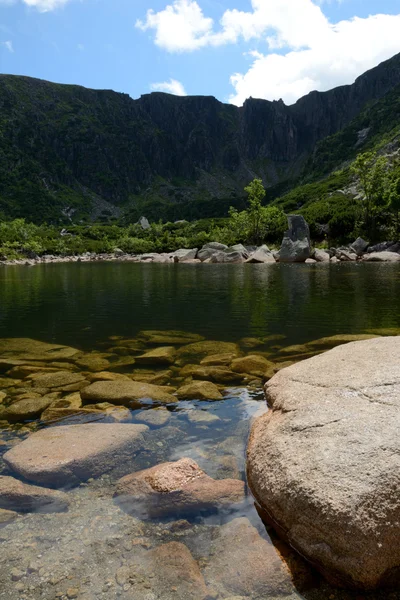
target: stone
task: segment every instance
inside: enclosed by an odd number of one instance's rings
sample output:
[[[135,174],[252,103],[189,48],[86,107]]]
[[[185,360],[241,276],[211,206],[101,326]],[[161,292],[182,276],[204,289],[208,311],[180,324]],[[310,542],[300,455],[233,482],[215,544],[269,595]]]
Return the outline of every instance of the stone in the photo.
[[[51,404],[51,408],[60,409],[58,408],[65,409],[65,408],[72,409],[78,409],[82,407],[82,402],[81,398],[80,393],[77,392],[64,397],[64,398],[55,401]]]
[[[5,392],[1,392],[0,390],[0,403],[1,405],[6,398],[7,398],[7,394]]]
[[[157,408],[144,411],[142,411],[134,415],[135,421],[142,423],[144,423],[149,426],[157,428],[165,426],[169,422],[171,418],[171,414],[166,407],[158,407]]]
[[[218,354],[207,356],[201,360],[200,364],[205,367],[214,366],[229,366],[234,358],[236,358],[236,354],[230,353],[224,354]]]
[[[136,558],[134,565],[134,572],[138,574],[139,581],[147,581],[147,587],[152,595],[145,598],[172,598],[176,600],[211,600],[209,593],[199,567],[186,545],[173,541],[148,551],[142,556]],[[135,599],[137,589],[140,587],[140,583],[135,585]],[[145,600],[141,594],[138,598]]]
[[[75,384],[79,384],[85,382],[85,377],[79,373],[75,373],[68,371],[58,371],[50,373],[41,373],[30,375],[28,379],[30,379],[34,388],[43,388],[56,389],[65,388]]]
[[[131,378],[126,375],[122,373],[113,373],[110,371],[101,371],[98,373],[92,373],[87,376],[88,380],[92,383],[96,381],[131,381]]]
[[[369,245],[369,242],[366,241],[360,237],[359,236],[351,246],[351,250],[358,256],[361,256],[366,252]]]
[[[395,253],[388,251],[381,252],[373,252],[369,254],[363,256],[363,261],[368,262],[400,262],[400,254]]]
[[[167,346],[154,349],[136,357],[135,358],[137,364],[150,365],[172,365],[175,359],[176,353],[174,346]]]
[[[232,361],[231,367],[232,371],[239,373],[244,373],[256,376],[263,377],[264,375],[273,364],[272,362],[263,357],[259,355],[249,355],[244,357],[238,358]]]
[[[47,343],[27,338],[0,338],[0,355],[4,358],[8,357],[28,360],[45,361],[70,360],[78,356],[81,352],[77,349],[65,346]]]
[[[338,249],[336,253],[336,255],[337,259],[343,262],[354,262],[358,259],[357,254],[347,249]]]
[[[243,263],[247,260],[248,256],[248,254],[245,250],[245,252],[233,251],[234,252],[229,252],[225,253],[225,260],[222,262],[229,263],[239,263],[237,264]]]
[[[342,345],[353,342],[367,340],[375,338],[380,336],[374,334],[339,334],[322,338],[308,342],[305,346],[301,346],[301,348],[312,349],[321,349],[332,348],[336,346]]]
[[[325,251],[320,249],[316,249],[314,253],[313,258],[318,262],[322,262],[329,263],[330,261],[330,257],[329,253]]]
[[[285,234],[283,239],[281,248],[278,254],[278,258],[279,262],[287,262],[291,263],[302,262],[311,257],[312,253],[311,246],[309,227],[303,216],[299,215],[288,215],[289,230]]]
[[[210,510],[228,508],[244,500],[244,482],[239,480],[215,480],[208,476],[192,459],[184,458],[176,462],[164,463],[151,468],[128,475],[118,481],[115,496],[119,505],[128,513],[153,518],[179,515],[184,514],[197,514],[202,510]]]
[[[192,249],[180,249],[174,252],[173,256],[177,258],[179,263],[189,261],[196,259],[198,249],[196,248]]]
[[[248,263],[276,263],[275,259],[272,253],[267,246],[263,245],[256,250],[250,254],[249,258],[245,261]]]
[[[223,253],[228,250],[228,246],[215,242],[210,242],[212,243],[205,244],[202,248],[197,254],[197,258],[203,262],[211,258],[218,253]]]
[[[209,401],[222,400],[223,397],[216,385],[208,381],[195,381],[178,389],[177,396],[179,400],[204,400]]]
[[[210,551],[212,558],[205,569],[204,574],[207,584],[220,594],[223,599],[229,596],[241,596],[263,600],[267,598],[284,596],[293,590],[290,579],[289,572],[271,542],[261,537],[257,531],[246,517],[234,519],[228,523],[218,528],[215,538],[212,542]]]
[[[178,349],[177,353],[178,359],[184,364],[199,361],[207,356],[218,354],[233,354],[238,357],[239,353],[239,349],[237,344],[229,342],[211,341],[203,341],[186,345]]]
[[[1,528],[11,523],[18,517],[18,513],[14,511],[2,509],[0,509],[0,528]]]
[[[400,548],[399,544],[400,500],[397,494],[400,468],[399,425],[400,390],[400,337],[383,337],[348,344],[282,370],[266,384],[266,394],[271,410],[256,420],[252,430],[248,450],[247,470],[250,487],[265,517],[292,546],[334,582],[367,590],[398,583],[400,571]]]
[[[188,332],[172,330],[145,330],[138,333],[138,338],[142,340],[147,344],[156,345],[184,345],[203,341],[204,337],[200,335]]]
[[[110,361],[104,357],[93,354],[88,354],[76,361],[76,366],[82,370],[86,370],[95,372],[106,371],[110,365]]]
[[[27,480],[45,485],[60,486],[76,485],[92,477],[97,477],[112,470],[116,467],[131,459],[143,447],[144,441],[143,434],[149,430],[145,425],[123,424],[106,424],[93,423],[47,428],[34,433],[25,440],[7,452],[2,458],[8,467]]]
[[[63,492],[27,484],[8,476],[0,476],[0,508],[20,512],[36,512],[43,513],[64,512],[68,509],[70,502],[67,494]]]
[[[53,397],[44,396],[37,398],[29,398],[15,402],[4,409],[4,411],[0,413],[1,417],[11,423],[16,423],[33,420],[37,419],[54,401]]]
[[[131,407],[136,405],[145,400],[150,400],[163,403],[172,403],[176,402],[176,398],[171,394],[166,392],[158,386],[150,384],[131,381],[100,381],[92,384],[81,391],[81,396],[84,403],[88,403],[109,402],[113,404]]]
[[[185,370],[186,367],[180,371],[180,375],[192,376],[195,379],[212,381],[212,382],[223,385],[230,384],[240,384],[243,380],[243,375],[221,366],[192,366],[191,370]]]
[[[147,230],[151,228],[150,224],[148,220],[145,216],[141,216],[138,222],[138,223],[141,227],[143,230]]]
[[[305,263],[308,264],[315,264],[318,262],[314,259],[310,258],[306,260]]]
[[[218,416],[208,411],[202,410],[196,410],[194,409],[187,412],[186,416],[189,422],[193,424],[205,424],[214,423],[221,420]]]

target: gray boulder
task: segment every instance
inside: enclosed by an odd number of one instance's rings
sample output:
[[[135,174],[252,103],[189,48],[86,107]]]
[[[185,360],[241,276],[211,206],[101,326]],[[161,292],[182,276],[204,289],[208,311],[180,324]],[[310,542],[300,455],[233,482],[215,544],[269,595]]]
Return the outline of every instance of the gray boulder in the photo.
[[[330,260],[330,254],[324,250],[316,249],[314,253],[314,259],[318,262],[329,262]]]
[[[174,252],[172,256],[178,259],[178,262],[183,262],[196,259],[198,249],[196,248],[193,249],[180,249]]]
[[[141,229],[146,230],[150,228],[150,224],[147,218],[143,216],[139,219],[138,224],[143,228]]]
[[[246,262],[249,263],[276,263],[275,259],[272,253],[266,245],[263,245],[252,252]]]
[[[400,255],[394,252],[388,251],[383,251],[381,252],[375,252],[364,255],[363,260],[366,262],[400,262]]]
[[[253,493],[264,512],[265,520],[273,524],[295,549],[336,583],[367,590],[400,582],[400,546],[398,542],[400,533],[400,448],[399,425],[400,403],[400,337],[382,337],[339,346],[328,352],[281,370],[266,384],[265,391],[271,410],[256,420],[252,430],[248,450],[248,480]]]
[[[366,241],[360,237],[358,237],[355,242],[351,245],[351,250],[358,256],[362,256],[366,251],[370,243]]]
[[[279,262],[285,262],[290,263],[303,262],[312,256],[309,226],[302,215],[288,215],[289,230],[285,234],[283,239],[281,248],[278,255]]]
[[[197,258],[198,258],[202,261],[209,259],[213,256],[219,252],[224,252],[229,249],[227,245],[221,244],[217,242],[210,242],[212,243],[205,244],[202,248],[197,254]]]

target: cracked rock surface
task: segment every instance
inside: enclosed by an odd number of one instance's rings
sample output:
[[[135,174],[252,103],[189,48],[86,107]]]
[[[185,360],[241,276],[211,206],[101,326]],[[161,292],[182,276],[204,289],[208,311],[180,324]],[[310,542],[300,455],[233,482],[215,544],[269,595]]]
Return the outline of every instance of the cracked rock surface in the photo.
[[[400,577],[400,438],[398,434],[400,422],[400,337],[385,337],[347,344],[280,371],[265,385],[267,400],[272,409],[256,421],[252,430],[248,451],[248,474],[250,486],[267,519],[303,555],[333,581],[363,589],[372,589],[382,585],[399,583]]]

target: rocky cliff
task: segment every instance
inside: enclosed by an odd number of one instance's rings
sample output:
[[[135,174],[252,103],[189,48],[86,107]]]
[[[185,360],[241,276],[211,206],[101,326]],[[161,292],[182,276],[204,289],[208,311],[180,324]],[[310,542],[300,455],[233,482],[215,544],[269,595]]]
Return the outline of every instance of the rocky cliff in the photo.
[[[161,93],[148,94],[135,101],[125,94],[51,83],[26,77],[0,75],[0,210],[4,215],[54,220],[71,215],[116,215],[127,209],[141,211],[145,205],[161,217],[166,208],[174,206],[174,217],[187,216],[187,205],[200,207],[208,202],[219,215],[242,194],[243,186],[255,176],[260,176],[268,187],[298,176],[319,141],[341,130],[368,105],[380,99],[400,84],[400,54],[358,78],[352,86],[344,86],[325,93],[312,92],[293,105],[249,98],[241,108],[223,104],[212,97],[176,97]]]

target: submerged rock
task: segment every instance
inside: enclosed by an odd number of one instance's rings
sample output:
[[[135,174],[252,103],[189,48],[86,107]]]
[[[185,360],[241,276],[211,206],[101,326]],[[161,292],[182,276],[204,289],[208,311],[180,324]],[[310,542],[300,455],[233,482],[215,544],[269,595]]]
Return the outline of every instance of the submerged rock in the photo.
[[[82,390],[81,396],[85,404],[90,403],[108,402],[118,405],[132,406],[145,400],[151,400],[164,403],[172,403],[176,402],[176,398],[171,394],[166,392],[162,387],[150,384],[132,381],[100,381],[92,384]]]
[[[176,353],[174,346],[165,346],[167,347],[162,347],[151,350],[141,355],[135,357],[136,362],[139,366],[141,364],[146,365],[172,365],[175,359]]]
[[[232,354],[238,357],[239,353],[239,349],[237,344],[229,342],[213,341],[204,341],[186,345],[178,349],[177,354],[178,359],[180,360],[182,364],[199,361],[207,356],[218,354]]]
[[[94,423],[56,427],[41,430],[31,435],[27,439],[10,450],[2,457],[7,466],[27,480],[46,485],[63,486],[75,485],[92,477],[97,477],[112,470],[132,458],[144,445],[143,434],[149,429],[145,425],[121,424],[103,424]]]
[[[34,512],[45,513],[62,512],[67,511],[70,503],[68,495],[62,492],[27,484],[8,476],[0,476],[0,508],[20,512]]]
[[[11,523],[18,517],[18,513],[14,511],[2,509],[0,509],[0,528],[5,526]]]
[[[154,427],[163,427],[169,422],[171,418],[171,414],[166,407],[157,407],[156,409],[152,409],[143,411],[134,415],[135,420],[141,423]]]
[[[297,550],[331,579],[347,586],[370,589],[385,585],[398,583],[400,571],[400,548],[398,542],[400,531],[400,499],[398,494],[400,465],[399,410],[400,406],[400,337],[386,337],[348,344],[282,370],[266,384],[266,394],[272,410],[258,419],[253,426],[248,451],[248,477],[251,488],[266,517],[290,543]]]
[[[57,371],[50,373],[36,373],[28,377],[30,379],[34,388],[40,388],[59,389],[68,387],[72,385],[84,383],[86,381],[84,376],[79,373],[75,373],[68,371]]]
[[[244,373],[260,377],[263,377],[269,368],[273,366],[273,363],[262,356],[258,355],[249,355],[244,357],[238,358],[233,361],[231,365],[232,371],[239,373]]]
[[[219,528],[211,546],[211,559],[204,573],[206,581],[210,586],[224,598],[231,596],[242,596],[254,598],[261,600],[288,594],[293,588],[288,570],[280,558],[271,542],[263,539],[247,518],[237,518]]]
[[[181,345],[199,342],[203,341],[205,339],[203,336],[189,332],[172,330],[145,330],[138,333],[138,338],[147,344],[156,345]],[[125,341],[121,341],[121,344],[125,345]]]
[[[117,502],[123,509],[132,514],[153,518],[172,515],[197,513],[201,510],[207,510],[227,508],[244,500],[244,482],[239,480],[214,480],[201,470],[195,461],[185,458],[175,462],[165,463],[124,477],[118,481],[116,493]]]
[[[222,400],[223,397],[216,385],[208,381],[195,381],[178,389],[177,395],[179,400],[207,400],[211,401]]]
[[[81,352],[75,348],[54,344],[50,344],[28,338],[0,338],[0,354],[3,358],[8,357],[14,357],[20,359],[24,359],[42,361],[70,360],[78,356]]]
[[[15,402],[0,412],[0,419],[4,419],[11,423],[15,423],[32,420],[39,418],[42,413],[54,402],[54,398],[46,396],[36,398],[28,398]]]

